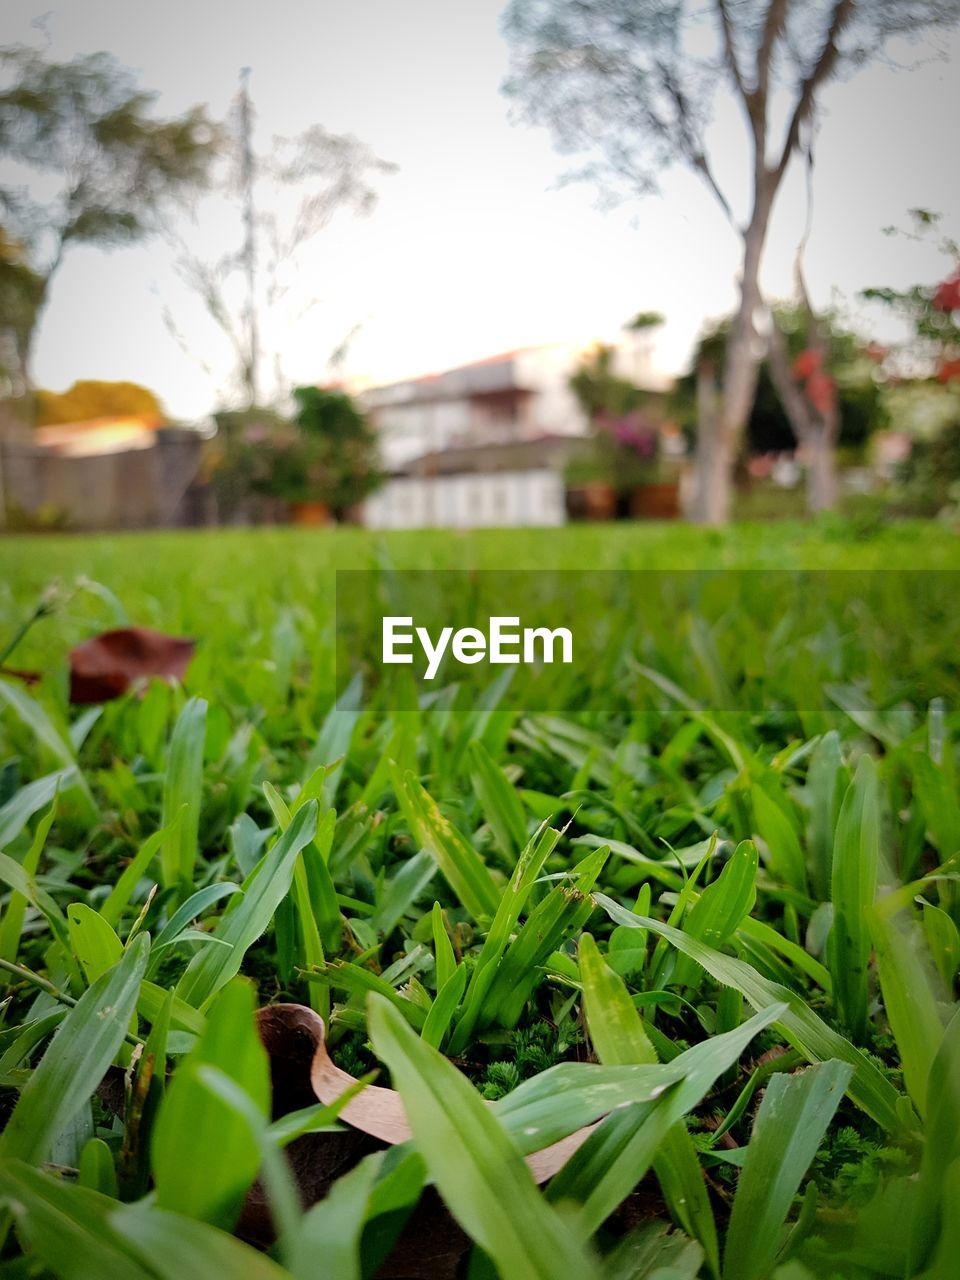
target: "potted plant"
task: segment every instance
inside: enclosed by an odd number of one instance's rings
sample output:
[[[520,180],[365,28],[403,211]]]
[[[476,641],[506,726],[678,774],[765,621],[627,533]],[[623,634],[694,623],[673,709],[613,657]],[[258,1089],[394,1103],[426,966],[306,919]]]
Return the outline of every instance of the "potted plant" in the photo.
[[[614,348],[600,345],[585,358],[569,383],[591,425],[591,439],[573,457],[567,469],[569,507],[571,515],[589,519],[611,519],[618,515],[636,517],[671,518],[679,514],[678,487],[675,476],[669,474],[659,456],[660,424],[656,394],[644,391],[616,372]],[[639,331],[659,322],[657,316],[640,315],[631,327]]]
[[[575,517],[597,520],[626,516],[632,518],[675,518],[679,512],[679,488],[676,476],[659,455],[659,425],[638,410],[618,416],[601,412],[594,417],[592,436],[571,459],[566,472],[570,512]]]
[[[202,474],[214,495],[219,519],[226,523],[256,523],[275,520],[284,513],[282,496],[277,493],[273,478],[275,450],[292,435],[291,423],[273,410],[255,407],[238,411],[223,411],[214,415],[218,431],[206,444]]]
[[[340,520],[383,481],[379,468],[376,435],[363,413],[349,395],[337,389],[306,387],[293,392],[298,409],[295,419],[297,436],[281,462],[286,471],[287,496],[295,523],[317,525],[329,523],[333,519]]]

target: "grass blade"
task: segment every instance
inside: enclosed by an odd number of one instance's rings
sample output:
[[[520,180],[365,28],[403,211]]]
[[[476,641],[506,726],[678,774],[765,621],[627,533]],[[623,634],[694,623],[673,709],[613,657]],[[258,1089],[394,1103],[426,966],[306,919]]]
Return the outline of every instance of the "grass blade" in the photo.
[[[250,984],[238,978],[225,987],[208,1013],[206,1028],[191,1053],[179,1063],[162,1101],[153,1136],[152,1163],[159,1207],[227,1229],[233,1227],[244,1197],[260,1166],[259,1146],[246,1123],[201,1082],[198,1072],[205,1065],[219,1068],[246,1091],[266,1114],[269,1106],[269,1073],[267,1057],[256,1031],[254,1015],[254,990]]]
[[[481,741],[475,740],[468,744],[467,753],[472,783],[487,822],[501,851],[510,863],[514,863],[527,842],[527,820],[520,798],[501,768],[493,759]]]
[[[777,802],[771,798],[760,784],[754,784],[750,790],[757,830],[768,850],[767,863],[772,874],[783,883],[803,892],[805,888],[806,874],[804,859],[797,832],[787,815]]]
[[[75,766],[71,766],[37,779],[20,788],[0,809],[0,849],[4,849],[18,836],[35,813],[52,803],[58,792],[66,790],[76,773]]]
[[[821,1019],[797,993],[762,976],[749,964],[719,952],[652,918],[636,916],[606,896],[597,894],[597,901],[616,923],[634,927],[645,927],[665,938],[680,951],[695,960],[717,981],[738,990],[756,1010],[763,1010],[775,1003],[786,1005],[786,1010],[777,1018],[777,1025],[786,1040],[813,1064],[835,1058],[848,1063],[855,1069],[849,1088],[850,1097],[882,1127],[892,1132],[903,1130],[904,1118],[900,1106],[901,1096],[869,1058]]]
[[[602,959],[592,937],[585,933],[580,940],[579,959],[584,998],[584,1009],[591,1038],[600,1062],[606,1064],[656,1062],[657,1056],[623,981]],[[673,1216],[688,1234],[700,1241],[714,1277],[719,1274],[719,1247],[715,1223],[701,1169],[691,1139],[682,1120],[666,1133],[654,1167]]]
[[[756,845],[751,840],[740,843],[716,880],[705,888],[683,919],[683,932],[715,948],[724,945],[735,932],[752,909],[756,899],[756,880],[758,865],[758,853]],[[691,985],[697,973],[697,966],[687,956],[679,956],[671,980],[675,985]]]
[[[457,1069],[416,1035],[387,1001],[371,996],[368,1008],[368,1024],[376,1053],[389,1067],[395,1085],[400,1090],[416,1143],[443,1198],[458,1221],[494,1261],[500,1273],[514,1280],[576,1280],[596,1275],[595,1268],[564,1220],[544,1201],[518,1151],[488,1107]]]
[[[499,900],[497,889],[480,855],[450,821],[444,817],[436,803],[410,772],[402,776],[398,769],[392,768],[391,775],[397,800],[412,834],[419,845],[430,852],[456,895],[477,921],[495,916]]]
[[[928,1075],[942,1039],[944,1030],[932,981],[934,969],[919,925],[914,920],[902,925],[877,908],[867,912],[867,922],[876,950],[878,971],[885,1010],[901,1056],[905,1086],[922,1118],[926,1113]]]
[[[198,841],[199,819],[203,781],[203,758],[207,711],[207,702],[200,698],[191,698],[186,702],[177,719],[171,739],[163,789],[161,826],[170,830],[162,845],[161,862],[164,888],[177,887],[182,896],[192,888]],[[179,815],[179,823],[173,825]]]
[[[93,1094],[121,1046],[136,1004],[149,953],[149,938],[144,933],[137,937],[116,966],[91,984],[61,1024],[43,1056],[27,1082],[0,1138],[0,1158],[12,1157],[34,1164],[46,1159],[53,1141]]]
[[[128,904],[139,882],[167,839],[174,839],[174,830],[179,820],[179,814],[170,827],[162,827],[146,839],[123,872],[101,908],[101,915],[115,929],[124,910]]]
[[[631,1110],[613,1110],[552,1181],[548,1193],[550,1200],[571,1199],[580,1203],[579,1228],[586,1235],[596,1230],[636,1186],[661,1151],[666,1138],[683,1116],[700,1102],[718,1078],[736,1062],[753,1037],[783,1014],[783,1005],[772,1005],[735,1029],[712,1038],[686,1051],[664,1067],[635,1069],[657,1074],[662,1082],[646,1101],[654,1105]]]
[[[26,908],[30,900],[28,896],[12,890],[0,927],[0,958],[13,961],[17,954],[20,943]],[[21,863],[24,873],[33,883],[46,842],[56,814],[57,804],[57,793],[55,789],[53,800],[47,812],[38,822],[31,845]]]
[[[0,1196],[14,1216],[18,1233],[30,1251],[60,1280],[92,1280],[96,1277],[121,1277],[125,1280],[156,1280],[156,1272],[145,1255],[111,1226],[108,1215],[119,1207],[116,1201],[85,1187],[73,1186],[14,1159],[0,1159]]]
[[[310,801],[297,812],[287,830],[261,860],[245,884],[243,898],[234,909],[221,918],[214,935],[230,947],[206,947],[194,956],[176,988],[179,998],[199,1008],[238,973],[246,951],[266,930],[280,902],[290,890],[295,865],[301,851],[314,837],[317,818],[317,801]]]
[[[119,962],[123,952],[123,946],[119,937],[99,913],[82,903],[73,903],[67,908],[68,928],[73,950],[88,984],[93,982]]]
[[[289,1273],[259,1250],[244,1244],[221,1230],[141,1202],[137,1204],[118,1206],[108,1216],[109,1225],[132,1246],[138,1248],[147,1257],[160,1280],[185,1280],[189,1277],[214,1277],[218,1280],[288,1280]]]
[[[780,1248],[782,1228],[796,1194],[849,1083],[853,1069],[845,1062],[829,1061],[794,1075],[775,1075],[769,1083],[759,1109],[736,1192],[725,1247],[724,1280],[761,1280],[769,1274]]]
[[[862,1040],[866,1034],[868,1002],[868,967],[871,943],[865,913],[876,897],[879,862],[879,800],[876,767],[871,757],[863,755],[844,798],[836,830],[832,874],[833,925],[828,950],[836,1001],[841,1018],[855,1040]]]

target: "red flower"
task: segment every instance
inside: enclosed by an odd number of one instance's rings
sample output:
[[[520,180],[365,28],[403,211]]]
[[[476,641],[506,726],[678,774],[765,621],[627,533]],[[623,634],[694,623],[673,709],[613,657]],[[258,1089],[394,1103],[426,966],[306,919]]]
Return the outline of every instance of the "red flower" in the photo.
[[[806,385],[806,394],[811,403],[818,412],[824,416],[833,411],[836,404],[836,384],[833,378],[823,372],[817,372],[808,378]]]
[[[810,378],[820,370],[822,365],[822,355],[819,351],[812,349],[806,349],[797,356],[793,363],[793,372],[795,377],[802,380]]]
[[[940,284],[937,288],[932,301],[933,307],[937,310],[948,314],[960,308],[960,272]]]
[[[952,381],[960,381],[960,358],[951,360],[943,360],[940,365],[937,373],[937,377],[940,382],[945,384]]]

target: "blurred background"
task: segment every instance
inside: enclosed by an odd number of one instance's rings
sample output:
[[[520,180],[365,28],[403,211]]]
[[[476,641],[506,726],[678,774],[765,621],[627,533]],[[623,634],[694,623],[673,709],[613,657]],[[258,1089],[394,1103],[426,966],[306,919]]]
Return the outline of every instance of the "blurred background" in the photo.
[[[376,528],[553,526],[576,520],[769,519],[835,508],[880,521],[919,515],[960,522],[960,305],[954,148],[958,6],[951,3],[667,5],[478,0],[455,6],[431,0],[165,6],[108,2],[59,7],[7,0],[0,35],[0,522],[4,531],[353,522]]]

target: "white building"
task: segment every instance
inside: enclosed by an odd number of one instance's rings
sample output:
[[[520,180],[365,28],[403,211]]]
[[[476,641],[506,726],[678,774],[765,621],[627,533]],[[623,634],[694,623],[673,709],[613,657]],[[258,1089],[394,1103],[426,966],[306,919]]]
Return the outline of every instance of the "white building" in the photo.
[[[448,527],[453,528],[555,526],[566,523],[565,465],[576,440],[556,435],[475,445],[451,446],[413,459],[365,502],[365,523],[372,528]]]
[[[391,479],[364,503],[364,520],[372,528],[555,526],[567,521],[565,470],[578,445],[590,432],[590,423],[568,383],[582,363],[587,350],[566,343],[509,352],[440,373],[364,390],[358,397],[378,432],[382,462]],[[614,364],[618,374],[651,386],[650,352],[644,342],[633,340],[616,349]]]
[[[382,462],[392,478],[365,503],[365,523],[374,528],[459,527],[557,525],[566,521],[563,469],[566,458],[565,441],[586,436],[590,425],[569,386],[569,379],[582,357],[583,351],[567,344],[514,351],[437,374],[367,390],[359,396],[379,433]]]
[[[532,439],[548,435],[583,436],[589,425],[567,382],[582,357],[581,349],[559,345],[514,351],[437,374],[367,390],[359,397],[380,433],[382,461],[390,473],[421,456],[455,446],[493,444]]]

